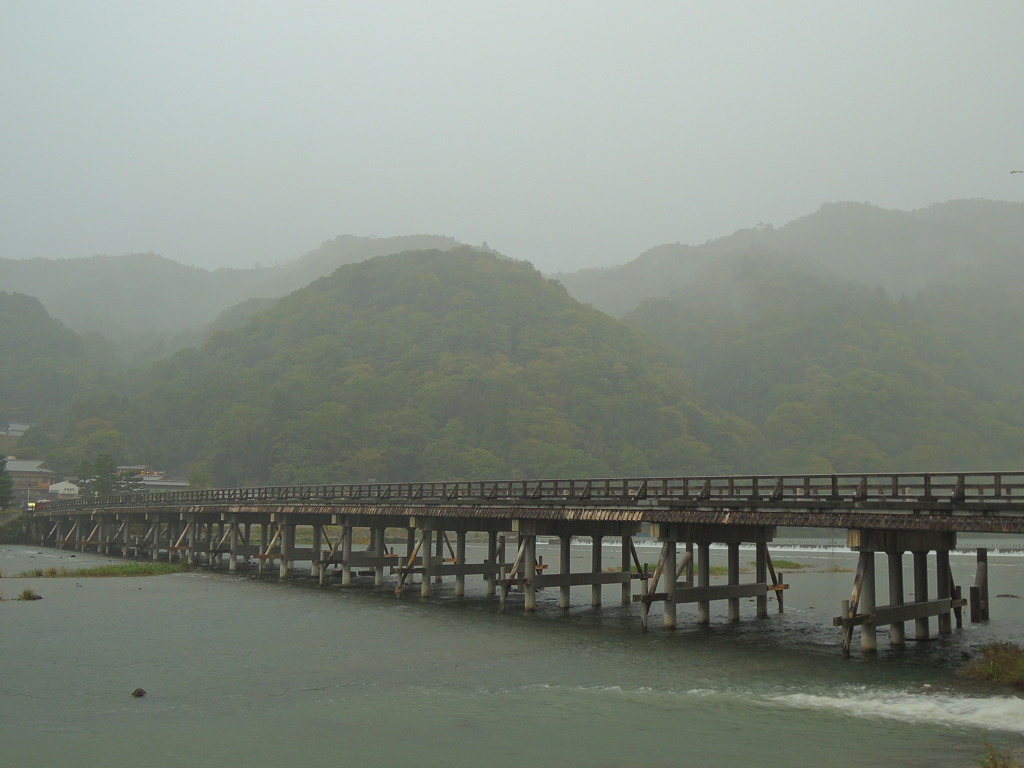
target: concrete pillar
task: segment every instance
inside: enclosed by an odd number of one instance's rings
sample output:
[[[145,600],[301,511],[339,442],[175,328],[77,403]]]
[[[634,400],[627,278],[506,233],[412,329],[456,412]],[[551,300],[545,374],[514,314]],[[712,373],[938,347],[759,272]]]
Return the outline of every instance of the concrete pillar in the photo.
[[[187,543],[187,561],[189,566],[194,567],[196,563],[197,524],[194,518],[188,528]]]
[[[386,535],[386,527],[373,528],[374,553],[376,557],[382,558],[387,554]],[[374,567],[374,586],[382,586],[384,582],[384,567],[381,563]]]
[[[571,562],[570,554],[571,536],[562,534],[559,538],[560,557],[559,568],[559,573],[564,576],[569,574],[571,570]],[[559,607],[566,611],[570,606],[570,586],[566,585],[562,585],[559,589]]]
[[[431,551],[433,542],[432,531],[428,529],[423,531],[420,548],[422,573],[420,594],[422,599],[430,597],[432,568],[434,560]]]
[[[416,547],[416,529],[410,527],[407,528],[406,553],[403,564],[409,564],[409,561]],[[406,574],[406,583],[410,586],[414,584],[414,574]],[[415,566],[415,563],[410,564]]]
[[[506,560],[506,537],[502,535],[498,537],[497,546],[497,558],[496,562],[500,565],[499,570],[499,578],[504,579],[510,575],[506,573],[506,568],[505,564]]]
[[[161,523],[159,517],[154,520],[152,531],[151,552],[151,558],[154,562],[159,560],[160,546],[160,535]]]
[[[876,606],[875,567],[875,555],[874,551],[862,552],[860,556],[864,564],[861,591],[859,605],[859,612],[870,616],[874,613]],[[861,641],[861,652],[873,652],[877,650],[877,630],[872,618],[862,624]]]
[[[689,556],[687,559],[687,564],[684,571],[685,581],[692,587],[694,583],[694,565],[695,561],[694,556],[694,545],[692,541],[687,541],[685,544],[685,553]]]
[[[463,528],[456,532],[456,554],[455,558],[456,564],[458,570],[455,577],[455,596],[460,598],[465,596],[465,574],[463,570],[466,564],[466,532]]]
[[[523,535],[519,535],[525,539],[525,546],[524,569],[523,576],[525,580],[525,600],[524,611],[531,612],[536,609],[536,567],[537,563],[536,548],[536,536],[532,534]]]
[[[239,533],[238,528],[237,518],[232,517],[230,524],[229,543],[230,552],[229,557],[228,568],[230,573],[237,573],[238,565]]]
[[[292,545],[294,538],[294,526],[288,523],[281,523],[280,547],[281,555],[279,563],[279,578],[286,578],[290,573],[290,564],[292,556]]]
[[[624,574],[631,574],[631,552],[632,536],[624,535],[621,539],[621,572]],[[632,598],[632,579],[622,583],[621,588],[621,601],[623,605],[627,605],[631,604]]]
[[[941,599],[947,599],[951,598],[949,551],[941,548],[936,551],[936,598]],[[951,634],[952,630],[951,613],[948,611],[938,615],[938,630],[940,636],[946,636]]]
[[[445,551],[444,546],[444,530],[439,530],[435,532],[435,544],[434,555],[438,565],[443,564]],[[442,576],[439,571],[434,578],[434,584],[442,584]]]
[[[591,574],[601,574],[603,566],[602,551],[603,536],[597,535],[592,537],[592,563]],[[602,602],[602,584],[596,583],[591,585],[591,603],[592,607],[600,607]]]
[[[914,582],[915,594],[914,598],[916,602],[928,601],[928,578],[927,551],[913,551]],[[915,639],[920,640],[926,640],[929,636],[929,624],[928,617],[915,619]]]
[[[313,524],[312,529],[311,557],[310,574],[319,578],[321,567],[320,561],[323,555],[323,528],[322,523],[318,522]]]
[[[496,531],[488,531],[487,554],[487,561],[493,568],[498,563],[498,536]],[[494,597],[496,593],[496,581],[497,577],[496,573],[485,574],[486,592],[486,596],[490,597]]]
[[[108,534],[108,525],[104,517],[98,522],[97,533],[97,554],[108,554],[109,550],[109,545],[107,540]]]
[[[345,519],[341,528],[342,547],[342,586],[351,586],[352,582],[352,569],[351,565],[353,536],[353,528],[349,523],[348,519]]]
[[[710,586],[710,547],[709,543],[703,542],[698,544],[697,586],[701,588],[706,588]],[[710,601],[697,601],[697,623],[701,626],[707,626],[710,622]]]
[[[755,581],[759,584],[767,584],[767,544],[762,535],[755,543]],[[768,614],[767,605],[767,593],[756,596],[756,603],[757,618],[761,619],[766,618]]]
[[[734,586],[740,584],[740,578],[739,543],[728,543],[728,584]],[[739,610],[739,598],[729,598],[728,603],[728,620],[731,622],[738,622],[740,617]]]
[[[892,550],[888,553],[888,580],[889,600],[890,606],[899,606],[904,604],[903,567],[903,552],[898,550]],[[905,646],[905,626],[903,621],[895,621],[890,624],[889,630],[890,646]]]
[[[673,630],[677,627],[676,598],[677,541],[673,540],[665,542],[665,560],[663,568],[663,577],[665,582],[664,623],[665,628]]]
[[[974,584],[969,589],[970,619],[972,623],[976,623],[989,620],[988,603],[988,561],[986,548],[977,548],[976,553],[976,572]]]

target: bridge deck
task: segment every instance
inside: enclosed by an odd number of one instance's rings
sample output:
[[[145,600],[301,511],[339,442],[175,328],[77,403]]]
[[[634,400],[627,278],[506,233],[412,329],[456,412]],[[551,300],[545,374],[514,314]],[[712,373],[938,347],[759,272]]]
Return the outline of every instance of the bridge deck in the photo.
[[[1024,472],[978,472],[964,473],[861,474],[591,479],[352,484],[199,490],[149,494],[127,494],[96,500],[61,501],[40,507],[35,514],[45,518],[109,511],[129,515],[174,508],[192,512],[245,514],[318,515],[343,513],[371,517],[419,515],[434,518],[466,518],[497,523],[518,519],[620,523],[690,523],[973,532],[1024,534]]]

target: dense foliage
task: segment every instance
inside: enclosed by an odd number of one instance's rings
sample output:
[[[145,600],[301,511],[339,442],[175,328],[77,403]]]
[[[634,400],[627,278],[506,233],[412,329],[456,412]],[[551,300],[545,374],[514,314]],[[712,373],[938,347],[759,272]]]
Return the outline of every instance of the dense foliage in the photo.
[[[1024,441],[1024,402],[1018,385],[1024,364],[1024,302],[1006,281],[1005,266],[972,270],[969,284],[963,279],[942,283],[912,298],[891,299],[883,290],[827,277],[775,254],[719,262],[714,278],[666,299],[648,300],[626,320],[683,350],[686,368],[697,385],[698,398],[709,407],[726,410],[757,425],[763,434],[766,449],[758,465],[765,471],[830,471],[947,470],[958,468],[1006,469],[1020,466]]]
[[[37,299],[26,295],[0,291],[0,366],[0,426],[5,427],[8,421],[63,419],[73,398],[103,385],[112,369],[112,354],[107,343],[95,335],[84,337],[77,335],[51,316]]]
[[[348,265],[279,300],[248,300],[190,338],[202,345],[113,377],[110,348],[72,333],[27,296],[0,293],[0,318],[8,332],[0,343],[0,418],[37,422],[12,448],[19,458],[45,459],[57,471],[114,483],[117,464],[147,464],[187,477],[196,485],[545,476],[654,475],[712,472],[841,472],[1019,468],[1024,454],[1024,297],[1020,207],[978,201],[949,204],[908,214],[849,204],[832,206],[780,229],[756,228],[699,247],[663,246],[614,273],[621,284],[609,289],[628,300],[650,297],[621,322],[577,301],[529,265],[470,248],[405,252]],[[338,241],[307,257],[304,268],[317,272],[342,252],[382,247],[381,243]]]
[[[579,304],[529,266],[468,249],[450,253],[433,251],[398,254],[343,268],[288,297],[241,329],[218,335],[200,350],[185,351],[155,368],[142,392],[134,399],[126,429],[152,463],[206,467],[216,484],[325,482],[345,480],[677,473],[727,468],[709,447],[745,430],[742,424],[701,411],[688,397],[689,387],[672,352],[603,314]]]

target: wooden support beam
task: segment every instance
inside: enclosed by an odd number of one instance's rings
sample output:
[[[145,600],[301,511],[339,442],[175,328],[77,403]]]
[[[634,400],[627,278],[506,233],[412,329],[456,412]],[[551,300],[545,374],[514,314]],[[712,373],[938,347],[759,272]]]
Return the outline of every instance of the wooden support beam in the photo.
[[[955,601],[949,598],[944,598],[921,602],[913,602],[900,605],[892,605],[876,607],[871,613],[862,612],[854,613],[846,617],[841,616],[833,618],[833,626],[850,628],[868,623],[877,627],[895,623],[942,615],[948,615],[954,603],[964,601]]]

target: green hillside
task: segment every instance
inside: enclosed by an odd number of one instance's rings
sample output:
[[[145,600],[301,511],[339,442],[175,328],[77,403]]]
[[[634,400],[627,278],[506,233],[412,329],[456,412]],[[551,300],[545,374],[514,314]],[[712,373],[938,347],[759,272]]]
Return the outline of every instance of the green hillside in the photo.
[[[0,259],[0,286],[37,297],[50,314],[78,333],[98,332],[114,342],[123,359],[151,362],[197,341],[199,329],[234,305],[258,297],[280,297],[344,265],[380,255],[416,248],[449,249],[459,244],[450,238],[430,234],[388,238],[341,236],[292,261],[277,266],[210,270],[184,265],[155,254],[102,255],[71,259]]]
[[[559,284],[545,280],[533,267],[470,249],[402,253],[348,266],[288,296],[241,328],[216,335],[199,350],[187,350],[154,367],[132,403],[123,431],[148,463],[205,471],[215,484],[336,482],[346,480],[674,474],[732,469],[756,443],[756,432],[738,420],[706,413],[694,404],[674,352],[617,321],[572,300]]]
[[[700,283],[721,257],[770,252],[797,256],[830,273],[868,286],[882,286],[889,296],[908,295],[968,268],[1024,260],[1024,204],[982,200],[961,200],[938,204],[914,211],[887,210],[864,203],[834,203],[779,227],[761,225],[698,245],[669,244],[653,248],[621,266],[554,275],[574,297],[620,318],[646,298],[663,297]]]
[[[892,299],[883,290],[822,275],[772,254],[718,262],[712,278],[668,298],[648,300],[626,318],[627,323],[649,332],[680,350],[697,389],[697,397],[710,408],[726,410],[760,427],[766,446],[758,465],[762,471],[869,471],[1019,467],[1024,456],[1024,404],[1019,385],[1024,368],[1024,302],[1013,286],[1020,285],[1021,268],[1002,263],[963,271],[910,298]]]
[[[50,316],[38,300],[24,294],[0,292],[0,389],[0,422],[21,421],[64,420],[70,403],[77,396],[102,386],[112,373],[112,353],[108,345],[98,337],[81,337]]]

